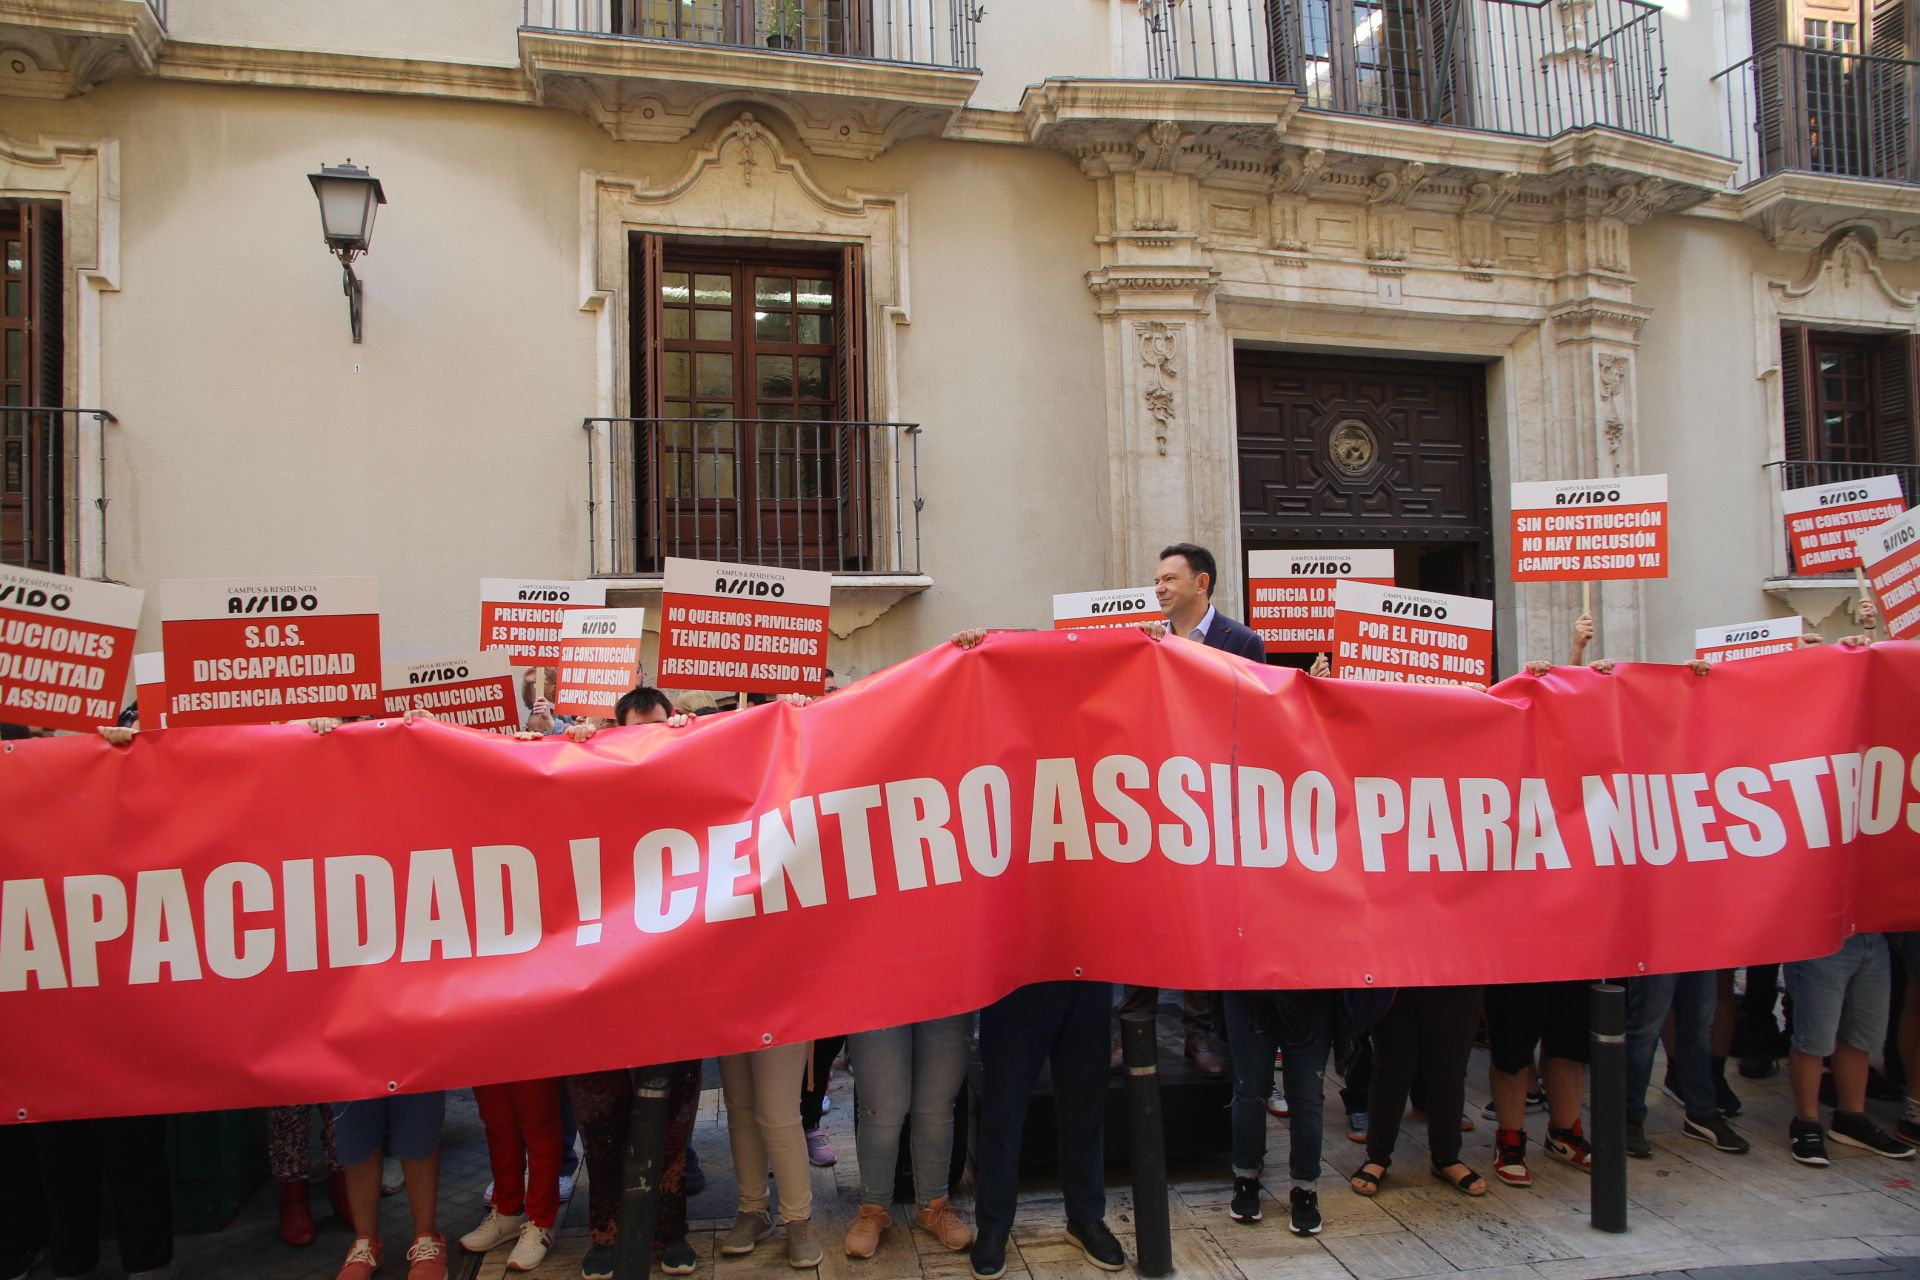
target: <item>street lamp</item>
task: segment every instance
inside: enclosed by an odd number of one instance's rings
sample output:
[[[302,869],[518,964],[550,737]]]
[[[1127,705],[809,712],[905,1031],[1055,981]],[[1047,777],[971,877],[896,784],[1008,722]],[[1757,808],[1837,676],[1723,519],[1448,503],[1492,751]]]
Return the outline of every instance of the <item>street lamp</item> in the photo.
[[[326,244],[343,266],[343,290],[349,299],[352,339],[357,345],[362,339],[362,285],[352,269],[353,259],[368,249],[378,206],[387,202],[380,182],[365,169],[352,164],[350,159],[337,166],[323,166],[319,172],[308,175],[320,207]]]

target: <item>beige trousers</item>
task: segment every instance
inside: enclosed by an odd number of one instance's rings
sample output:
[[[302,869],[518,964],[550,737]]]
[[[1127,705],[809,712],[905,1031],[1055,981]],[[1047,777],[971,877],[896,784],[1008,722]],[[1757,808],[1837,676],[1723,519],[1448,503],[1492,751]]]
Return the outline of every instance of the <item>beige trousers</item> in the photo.
[[[779,1195],[781,1220],[789,1223],[811,1217],[810,1165],[798,1108],[811,1047],[808,1042],[719,1057],[731,1152],[737,1176],[740,1212],[767,1212],[770,1197],[765,1173],[770,1161]]]

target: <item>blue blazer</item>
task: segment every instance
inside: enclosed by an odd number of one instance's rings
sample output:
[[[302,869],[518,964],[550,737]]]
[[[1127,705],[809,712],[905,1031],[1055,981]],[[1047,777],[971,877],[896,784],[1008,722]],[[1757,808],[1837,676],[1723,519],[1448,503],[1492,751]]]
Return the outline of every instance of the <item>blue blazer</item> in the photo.
[[[1263,642],[1252,629],[1216,610],[1214,621],[1204,637],[1204,642],[1207,646],[1233,653],[1258,663],[1265,664],[1266,654]]]

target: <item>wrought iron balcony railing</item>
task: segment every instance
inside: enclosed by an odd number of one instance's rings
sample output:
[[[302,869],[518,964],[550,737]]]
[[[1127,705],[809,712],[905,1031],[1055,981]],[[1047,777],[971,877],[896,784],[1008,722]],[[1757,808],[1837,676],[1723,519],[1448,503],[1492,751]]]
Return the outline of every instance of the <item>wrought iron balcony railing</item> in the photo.
[[[1920,62],[1782,44],[1763,49],[1713,78],[1725,90],[1728,153],[1739,163],[1732,185],[1741,188],[1777,172],[1798,172],[1920,184],[1914,117],[1920,105]]]
[[[658,573],[667,557],[725,560],[851,574],[920,573],[918,424],[700,418],[588,418],[590,480],[600,478],[602,438],[612,479],[614,545],[605,559],[593,548],[596,572]]]
[[[167,16],[168,0],[145,0],[162,27],[167,26]]]
[[[86,417],[103,426],[118,420],[106,410],[61,407],[0,405],[0,563],[59,573],[67,572],[79,526],[75,482],[81,469],[79,420]],[[105,475],[104,430],[99,434],[98,476],[104,490]],[[99,502],[101,551],[105,548],[104,500]]]
[[[977,68],[976,28],[985,8],[975,0],[523,0],[523,26],[537,30],[814,55],[965,69]]]
[[[1151,78],[1271,82],[1295,88],[1308,109],[1543,138],[1580,128],[1603,127],[1664,140],[1670,136],[1662,10],[1642,0],[1261,0],[1143,0]]]

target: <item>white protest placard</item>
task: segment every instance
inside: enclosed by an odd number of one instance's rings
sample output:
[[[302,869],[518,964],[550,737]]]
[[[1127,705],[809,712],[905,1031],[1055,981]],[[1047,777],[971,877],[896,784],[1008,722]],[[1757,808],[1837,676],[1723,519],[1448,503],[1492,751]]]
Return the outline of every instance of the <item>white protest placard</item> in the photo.
[[[1697,629],[1694,658],[1715,664],[1797,650],[1804,631],[1804,619],[1797,615],[1721,627]]]
[[[1088,592],[1056,594],[1052,597],[1054,629],[1081,629],[1117,627],[1164,620],[1151,586]]]
[[[1844,572],[1859,565],[1857,542],[1861,533],[1896,517],[1906,510],[1905,496],[1898,476],[1886,475],[1839,483],[1784,490],[1780,495],[1796,571],[1802,574],[1835,571]]]
[[[381,714],[378,585],[374,577],[287,577],[275,578],[170,580],[160,583],[165,684],[169,727],[277,722],[298,719]]]
[[[1334,643],[1334,584],[1343,578],[1391,586],[1395,580],[1394,552],[1389,548],[1357,548],[1337,550],[1256,550],[1248,553],[1250,593],[1247,624],[1260,636],[1268,653],[1313,653],[1330,651]]]
[[[164,654],[158,650],[135,654],[133,668],[137,711],[141,731],[167,728],[166,697],[164,679]]]
[[[495,651],[456,655],[415,662],[385,662],[382,666],[383,699],[387,715],[400,715],[409,710],[427,711],[443,722],[492,732],[513,733],[519,728],[518,704],[510,663],[505,652]]]
[[[0,721],[43,728],[82,731],[117,721],[144,597],[142,590],[92,580],[68,577],[15,566],[0,566]]]
[[[1880,617],[1890,639],[1920,639],[1920,512],[1911,510],[1862,534],[1857,543],[1864,572],[1878,604]]]
[[[640,608],[570,610],[563,619],[555,710],[559,715],[611,718],[619,698],[637,685],[644,631],[645,610]]]
[[[1341,678],[1403,683],[1462,684],[1485,688],[1492,680],[1492,601],[1342,579],[1336,583],[1334,674]]]
[[[824,693],[832,576],[828,573],[788,568],[670,558],[665,561],[658,679],[662,687],[768,693]]]
[[[1657,475],[1564,481],[1520,482],[1512,484],[1511,575],[1515,582],[1566,581],[1660,578],[1668,576],[1668,476]]]
[[[559,662],[561,619],[571,610],[605,607],[605,583],[592,581],[487,578],[480,580],[480,650],[505,652],[512,666],[553,667]]]

